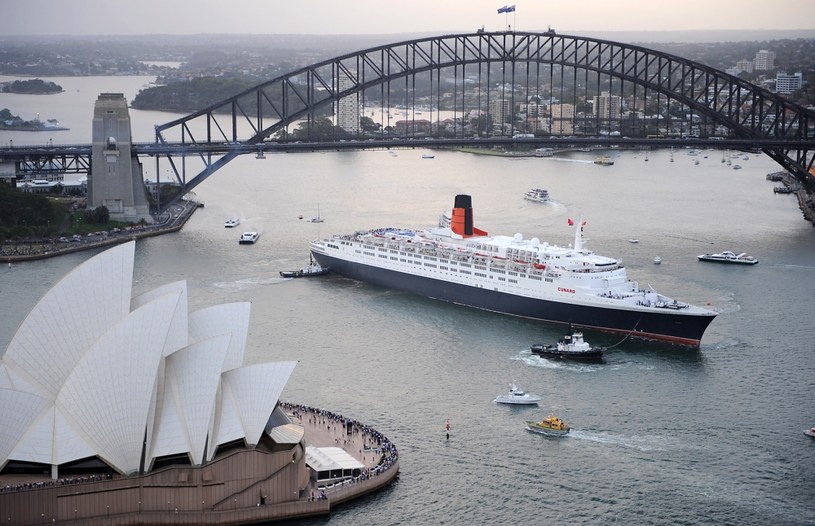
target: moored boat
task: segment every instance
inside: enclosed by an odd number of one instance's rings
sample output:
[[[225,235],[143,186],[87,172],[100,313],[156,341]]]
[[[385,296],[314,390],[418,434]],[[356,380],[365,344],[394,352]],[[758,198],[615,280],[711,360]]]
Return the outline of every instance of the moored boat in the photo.
[[[555,436],[566,436],[570,431],[570,426],[556,416],[549,416],[540,421],[525,421],[528,430],[540,434]]]
[[[510,384],[508,393],[498,395],[493,401],[497,403],[520,405],[536,405],[541,400],[540,396],[528,394],[514,384]]]
[[[601,360],[604,352],[605,348],[597,346],[593,346],[584,340],[582,332],[574,332],[566,335],[555,344],[533,344],[530,349],[533,354],[544,357],[549,357],[553,358],[592,361]]]
[[[596,254],[584,247],[582,233],[586,222],[578,221],[574,227],[574,243],[564,247],[541,241],[537,238],[526,239],[519,233],[512,236],[492,236],[474,226],[470,195],[457,195],[452,215],[443,214],[439,227],[422,230],[399,229],[390,227],[333,236],[310,242],[311,253],[320,265],[330,267],[334,273],[383,287],[400,290],[470,307],[546,321],[693,346],[698,346],[705,330],[718,313],[711,310],[685,303],[658,293],[652,287],[640,288],[637,282],[629,278],[621,260]]]
[[[726,263],[754,265],[758,263],[758,260],[754,257],[744,253],[737,254],[731,251],[726,251],[719,253],[710,253],[697,256],[699,261]]]

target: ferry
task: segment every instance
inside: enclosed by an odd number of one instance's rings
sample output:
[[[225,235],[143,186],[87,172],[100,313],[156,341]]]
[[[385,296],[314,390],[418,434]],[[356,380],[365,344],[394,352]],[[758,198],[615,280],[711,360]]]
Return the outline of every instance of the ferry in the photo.
[[[637,282],[629,279],[622,260],[593,253],[584,246],[582,235],[585,221],[569,221],[575,228],[573,245],[563,247],[534,238],[526,239],[519,233],[510,236],[492,235],[474,226],[471,195],[457,195],[452,214],[442,213],[438,226],[423,231],[388,227],[319,239],[310,243],[311,254],[321,266],[331,268],[334,273],[383,287],[400,290],[479,309],[607,332],[698,347],[704,332],[718,313],[709,309],[682,302],[659,293],[650,287],[641,288]]]
[[[546,203],[550,201],[550,197],[548,192],[546,189],[538,188],[534,188],[524,193],[524,198],[527,200],[540,203]]]

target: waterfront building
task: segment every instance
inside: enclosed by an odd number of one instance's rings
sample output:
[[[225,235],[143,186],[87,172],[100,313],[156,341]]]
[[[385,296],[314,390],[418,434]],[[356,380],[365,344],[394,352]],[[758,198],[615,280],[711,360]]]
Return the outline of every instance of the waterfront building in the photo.
[[[790,94],[800,89],[803,85],[803,81],[802,72],[798,72],[794,74],[788,74],[785,72],[778,72],[776,75],[776,83],[775,92],[782,94]]]

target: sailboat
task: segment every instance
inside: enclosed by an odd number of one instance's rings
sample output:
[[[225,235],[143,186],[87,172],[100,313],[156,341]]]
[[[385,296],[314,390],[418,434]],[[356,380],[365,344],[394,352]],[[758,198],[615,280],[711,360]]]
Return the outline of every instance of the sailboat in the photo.
[[[317,214],[315,217],[311,218],[310,222],[315,223],[321,223],[325,220],[320,216],[319,204],[318,203],[317,210]]]

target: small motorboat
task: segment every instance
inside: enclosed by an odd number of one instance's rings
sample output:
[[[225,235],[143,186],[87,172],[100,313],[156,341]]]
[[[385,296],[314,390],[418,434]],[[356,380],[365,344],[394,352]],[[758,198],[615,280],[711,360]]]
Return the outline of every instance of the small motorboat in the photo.
[[[250,231],[248,232],[244,232],[239,239],[239,244],[253,244],[257,241],[259,237],[259,232]]]
[[[225,221],[224,226],[226,228],[233,228],[239,225],[240,225],[240,219],[236,218],[230,218]]]
[[[309,265],[298,270],[288,271],[280,271],[279,273],[282,278],[293,278],[312,277],[324,275],[330,273],[330,268],[321,266],[312,260]]]
[[[497,403],[521,405],[536,405],[541,400],[540,396],[528,394],[514,384],[510,384],[508,393],[498,395],[493,401]]]
[[[582,332],[574,332],[564,336],[555,345],[547,344],[533,344],[530,351],[538,356],[562,359],[568,359],[590,361],[598,361],[602,359],[604,348],[600,347],[592,346],[584,340]]]
[[[815,439],[815,426],[814,426],[807,430],[804,430],[804,434],[814,439]]]
[[[635,238],[631,238],[633,239],[629,239],[628,241],[633,244],[638,244],[639,242],[639,240]]]
[[[549,416],[540,421],[525,421],[528,430],[540,434],[552,436],[564,436],[568,434],[571,428],[561,419],[555,416]]]
[[[658,256],[655,256],[653,262],[657,265],[661,264],[662,261],[660,256],[656,255]]]

